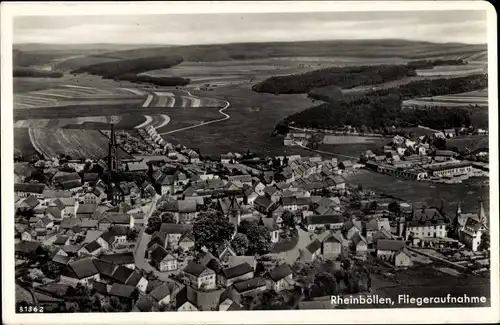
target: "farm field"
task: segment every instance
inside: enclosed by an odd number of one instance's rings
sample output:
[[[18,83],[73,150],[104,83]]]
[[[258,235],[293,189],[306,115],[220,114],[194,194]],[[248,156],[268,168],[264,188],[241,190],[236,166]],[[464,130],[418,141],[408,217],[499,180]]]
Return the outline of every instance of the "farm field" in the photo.
[[[107,155],[108,141],[107,137],[96,130],[67,130],[59,129],[31,129],[32,134],[32,138],[35,148],[40,148],[40,150],[45,156],[52,157],[63,153],[68,155],[74,159],[86,158],[95,159],[99,159],[103,158]],[[122,157],[129,155],[120,150],[119,154]]]
[[[454,77],[472,74],[487,73],[487,68],[485,64],[476,64],[472,64],[453,66],[436,66],[431,69],[417,70],[417,75],[425,77],[434,76],[454,76]]]

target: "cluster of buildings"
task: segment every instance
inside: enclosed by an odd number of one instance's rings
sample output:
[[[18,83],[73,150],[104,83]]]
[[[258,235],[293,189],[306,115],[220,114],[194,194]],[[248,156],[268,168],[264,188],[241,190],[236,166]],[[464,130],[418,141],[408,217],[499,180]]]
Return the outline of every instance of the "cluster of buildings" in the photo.
[[[361,156],[365,163],[365,167],[374,171],[408,179],[421,180],[430,179],[449,178],[460,175],[468,175],[472,170],[473,166],[471,162],[457,160],[454,152],[450,150],[438,150],[431,148],[429,144],[422,141],[423,137],[418,138],[414,141],[400,136],[395,136],[390,145],[383,146],[383,153],[378,155],[368,150]]]
[[[62,171],[51,168],[19,168],[18,181],[15,185],[16,231],[16,258],[20,268],[28,274],[22,277],[38,300],[54,308],[65,302],[65,296],[79,284],[88,287],[99,300],[101,306],[115,306],[119,302],[124,310],[141,311],[169,310],[184,311],[211,310],[241,310],[246,297],[269,291],[279,293],[299,287],[292,269],[292,264],[326,260],[338,261],[348,258],[365,259],[372,255],[392,267],[410,267],[413,263],[412,247],[425,246],[440,247],[449,243],[450,221],[439,209],[402,205],[399,213],[389,211],[387,202],[374,203],[373,193],[362,192],[358,208],[353,208],[351,195],[354,190],[347,185],[344,177],[357,167],[351,161],[297,156],[275,157],[273,161],[250,165],[241,154],[222,155],[218,161],[202,160],[197,152],[183,147],[174,147],[158,138],[155,129],[142,130],[145,139],[169,149],[168,154],[120,162],[116,165],[128,180],[112,182],[104,179],[104,172],[93,172],[98,162],[77,166],[77,171]],[[213,209],[228,219],[234,227],[233,238],[237,234],[242,220],[255,221],[269,232],[270,252],[261,256],[248,256],[237,252],[229,240],[198,250],[193,226],[200,214]],[[482,207],[478,215],[457,213],[455,220],[458,241],[473,251],[478,250],[482,234],[487,231],[485,211]],[[151,211],[172,216],[171,222],[163,222],[149,237],[144,234]],[[58,274],[41,273],[34,262],[43,251],[49,251],[46,262],[56,266]],[[403,162],[399,153],[400,146],[390,148],[383,161]],[[32,182],[22,178],[41,171],[44,175],[44,182]],[[295,226],[295,238],[289,238],[290,222],[283,220],[285,215],[292,215]],[[404,141],[406,145],[420,152],[422,146]],[[450,159],[443,155],[442,164],[448,164]],[[382,161],[370,155],[368,161]]]

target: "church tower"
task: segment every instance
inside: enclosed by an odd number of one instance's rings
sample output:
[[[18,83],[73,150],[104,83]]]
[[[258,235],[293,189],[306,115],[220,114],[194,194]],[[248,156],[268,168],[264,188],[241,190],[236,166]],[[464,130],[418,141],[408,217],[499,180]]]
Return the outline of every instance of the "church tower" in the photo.
[[[479,216],[479,221],[482,225],[486,225],[487,221],[487,217],[485,211],[483,201],[481,197],[479,200],[479,213],[478,218]]]
[[[115,171],[117,170],[119,166],[118,151],[118,145],[116,139],[115,128],[116,118],[117,117],[113,116],[110,119],[110,130],[111,128],[110,140],[108,146],[108,170],[111,171]]]

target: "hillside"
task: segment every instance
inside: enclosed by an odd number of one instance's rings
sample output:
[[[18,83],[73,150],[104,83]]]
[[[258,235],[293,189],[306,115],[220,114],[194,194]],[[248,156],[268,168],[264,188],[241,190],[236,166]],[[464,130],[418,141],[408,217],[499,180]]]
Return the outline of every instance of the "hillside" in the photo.
[[[166,46],[146,46],[138,48],[104,52],[92,53],[80,52],[84,55],[59,62],[56,68],[61,69],[73,70],[88,65],[89,60],[95,63],[99,63],[99,57],[105,58],[126,59],[173,55],[181,55],[185,61],[202,62],[210,62],[234,60],[295,57],[395,57],[413,60],[435,58],[466,59],[473,56],[477,60],[483,59],[486,52],[486,45],[474,45],[455,43],[439,44],[435,43],[400,40],[335,40],[333,41],[249,43],[220,44],[206,45]]]
[[[437,129],[462,126],[471,124],[471,113],[467,109],[452,107],[441,107],[437,110],[430,107],[418,107],[414,109],[402,109],[401,102],[406,99],[420,97],[459,93],[485,88],[487,84],[487,75],[475,75],[460,78],[427,80],[415,81],[398,87],[370,92],[361,97],[349,97],[342,99],[335,99],[290,116],[284,121],[302,127],[342,129],[347,125],[369,130],[378,133],[383,133],[388,126],[407,127],[422,125]]]

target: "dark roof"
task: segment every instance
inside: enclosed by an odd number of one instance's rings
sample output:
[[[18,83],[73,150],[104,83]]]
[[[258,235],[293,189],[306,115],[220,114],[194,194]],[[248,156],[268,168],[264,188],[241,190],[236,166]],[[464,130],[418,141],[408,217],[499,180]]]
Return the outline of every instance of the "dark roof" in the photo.
[[[29,208],[34,208],[39,204],[39,200],[33,195],[31,195],[27,197],[23,202],[29,205],[31,207]]]
[[[117,226],[112,226],[109,230],[110,233],[115,236],[122,236],[127,235],[128,231],[128,228],[125,226],[115,225]]]
[[[72,288],[70,285],[62,283],[57,283],[53,282],[45,285],[39,286],[36,288],[39,290],[50,294],[57,297],[65,297],[67,294],[68,290],[71,290]]]
[[[435,153],[437,156],[453,156],[454,154],[454,152],[450,150],[436,150]]]
[[[258,205],[265,208],[269,208],[272,204],[272,201],[268,198],[265,196],[259,196],[255,199],[254,204],[254,205]]]
[[[100,222],[105,222],[106,220],[110,222],[110,223],[121,224],[129,224],[130,222],[130,215],[120,212],[116,212],[106,211],[102,216],[99,221]]]
[[[56,254],[52,259],[53,262],[59,263],[65,265],[67,265],[69,263],[70,259],[70,257],[65,255]]]
[[[106,276],[111,277],[116,267],[116,265],[108,262],[97,259],[95,259],[94,262],[94,264],[99,273]],[[102,258],[103,254],[99,257]]]
[[[197,303],[195,303],[189,299],[188,294],[188,290],[187,286],[185,286],[177,293],[176,298],[176,307],[178,308],[188,301],[198,308],[196,304]]]
[[[63,189],[71,189],[79,187],[82,185],[80,179],[76,180],[72,180],[61,182],[60,185]]]
[[[185,224],[184,224],[163,223],[162,224],[160,228],[160,232],[163,232],[169,234],[182,234],[189,230],[193,229],[193,225]]]
[[[405,242],[404,241],[396,240],[389,240],[381,239],[377,241],[377,248],[378,250],[382,250],[397,251],[401,249],[405,246]]]
[[[120,265],[114,271],[111,277],[116,281],[125,284],[134,271],[124,266]]]
[[[263,286],[267,286],[265,280],[260,277],[256,277],[248,280],[238,282],[233,284],[234,287],[237,292],[242,293],[259,288]]]
[[[152,261],[158,262],[162,261],[168,254],[168,253],[162,246],[158,246],[152,251],[150,256]]]
[[[81,247],[81,245],[64,245],[63,247],[62,245],[62,250],[67,253],[77,253],[78,251]]]
[[[246,262],[241,264],[231,267],[221,270],[225,278],[230,279],[246,274],[250,272],[253,272],[253,268],[247,263]]]
[[[319,215],[307,216],[306,218],[307,224],[313,224],[311,225],[318,224],[328,224],[343,223],[344,221],[344,217],[340,214],[334,214],[332,215]]]
[[[151,238],[147,246],[149,248],[153,246],[154,244],[158,244],[164,247],[167,240],[168,234],[164,232],[155,232],[151,237]]]
[[[452,163],[435,166],[429,166],[428,169],[432,171],[448,170],[449,169],[459,168],[472,166],[473,165],[469,162],[462,162],[458,163]]]
[[[162,284],[150,292],[150,294],[155,300],[159,301],[167,296],[171,294],[170,289],[167,284]]]
[[[228,307],[227,311],[236,311],[243,310],[243,309],[240,305],[233,301],[233,303]]]
[[[83,247],[90,253],[91,253],[99,249],[100,248],[102,248],[100,244],[96,241],[94,240]]]
[[[68,266],[73,272],[73,274],[77,277],[75,278],[81,279],[89,277],[99,273],[93,262],[94,261],[90,258],[85,258],[73,262],[68,265]]]
[[[132,271],[134,272],[130,275],[125,284],[127,285],[136,286],[142,278],[142,275],[137,271]]]
[[[153,311],[153,307],[155,306],[156,302],[150,295],[141,295],[134,307],[134,311],[136,309],[140,312],[149,312]]]
[[[133,286],[126,285],[118,283],[114,283],[111,287],[110,292],[109,290],[109,295],[121,297],[126,298],[131,298],[132,294],[136,288]]]
[[[97,204],[80,204],[78,205],[77,214],[94,214],[97,209]]]
[[[289,265],[285,263],[277,267],[272,270],[270,274],[271,279],[276,282],[286,277],[291,274],[292,274],[292,271]]]
[[[75,172],[67,173],[63,172],[59,172],[55,174],[52,180],[54,182],[65,182],[78,180],[79,182],[81,178],[79,174]]]
[[[97,281],[92,281],[92,289],[93,289],[97,292],[101,294],[108,294],[107,285],[106,283]]]
[[[14,186],[14,191],[17,192],[26,192],[33,193],[42,194],[46,186],[45,184],[29,183],[15,183]]]
[[[130,264],[134,263],[134,257],[132,252],[126,252],[124,253],[119,253],[115,254],[103,255],[100,256],[100,260],[118,265]]]
[[[46,214],[50,214],[55,217],[60,218],[61,216],[61,211],[58,207],[54,206],[48,206],[46,210]]]
[[[358,243],[363,242],[366,244],[367,243],[365,238],[358,232],[357,232],[353,235],[352,240],[355,245],[358,245]]]
[[[27,254],[35,252],[37,248],[41,246],[41,244],[37,242],[27,241],[21,241],[15,245],[15,251],[17,252],[21,252]]]
[[[96,181],[99,177],[98,173],[85,173],[83,176],[83,181],[85,182],[89,182]]]
[[[183,272],[193,275],[197,277],[204,271],[207,267],[201,264],[191,261],[183,270]]]
[[[319,249],[321,248],[321,242],[317,239],[316,239],[310,243],[310,244],[306,246],[306,248],[310,253],[314,253],[315,252]]]

